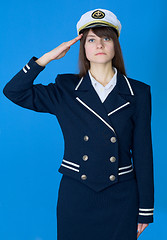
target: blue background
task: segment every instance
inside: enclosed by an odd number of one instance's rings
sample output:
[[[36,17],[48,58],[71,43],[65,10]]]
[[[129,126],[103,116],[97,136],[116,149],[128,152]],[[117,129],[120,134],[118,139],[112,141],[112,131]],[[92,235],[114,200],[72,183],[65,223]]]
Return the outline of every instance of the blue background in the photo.
[[[82,14],[87,11],[99,8],[110,10],[116,14],[122,25],[122,30],[119,38],[122,50],[128,77],[139,80],[151,85],[152,99],[152,133],[154,161],[155,187],[155,199],[154,222],[146,228],[139,238],[143,239],[166,239],[165,225],[167,213],[166,169],[167,165],[166,152],[166,98],[167,78],[166,74],[167,38],[166,34],[167,24],[165,16],[167,8],[164,0],[135,1],[131,0],[121,1],[103,1],[102,5],[100,0],[68,1],[54,1],[30,0],[28,1],[7,1],[2,3],[0,12],[1,28],[0,48],[1,52],[0,63],[0,186],[0,240],[51,240],[56,239],[56,208],[59,183],[62,175],[57,171],[61,163],[64,149],[64,141],[61,129],[55,116],[48,114],[35,112],[20,107],[12,103],[3,95],[2,90],[4,86],[16,73],[22,69],[32,56],[40,57],[45,53],[52,50],[63,42],[71,40],[77,36],[76,25]],[[47,84],[54,81],[58,73],[78,73],[79,42],[77,42],[62,59],[51,61],[33,82]]]

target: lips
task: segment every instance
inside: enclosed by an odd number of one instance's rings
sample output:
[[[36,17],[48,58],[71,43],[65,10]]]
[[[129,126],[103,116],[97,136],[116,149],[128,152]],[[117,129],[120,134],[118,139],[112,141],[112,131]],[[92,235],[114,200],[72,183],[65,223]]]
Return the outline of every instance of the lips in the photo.
[[[95,55],[107,55],[104,53],[98,53]]]

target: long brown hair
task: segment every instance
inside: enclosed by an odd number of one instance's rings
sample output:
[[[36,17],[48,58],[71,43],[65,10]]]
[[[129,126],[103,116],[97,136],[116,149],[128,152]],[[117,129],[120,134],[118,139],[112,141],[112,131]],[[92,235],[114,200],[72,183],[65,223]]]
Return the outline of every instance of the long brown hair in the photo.
[[[81,78],[85,76],[87,72],[90,68],[90,63],[88,59],[86,58],[85,49],[84,45],[85,45],[86,38],[90,29],[99,37],[104,37],[112,38],[114,43],[115,55],[112,60],[112,66],[117,68],[118,71],[126,76],[126,74],[123,57],[120,45],[116,31],[111,27],[97,27],[93,28],[84,29],[82,38],[80,40],[79,59],[78,61],[79,69],[79,74],[75,74],[80,78]]]

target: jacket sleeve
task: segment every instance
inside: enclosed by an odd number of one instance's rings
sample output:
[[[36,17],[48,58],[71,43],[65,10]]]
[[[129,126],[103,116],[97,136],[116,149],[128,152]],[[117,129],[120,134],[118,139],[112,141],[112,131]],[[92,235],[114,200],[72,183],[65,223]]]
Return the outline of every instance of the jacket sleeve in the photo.
[[[151,96],[150,87],[148,84],[146,88],[141,95],[137,96],[137,100],[135,117],[133,137],[133,141],[132,154],[134,169],[135,170],[138,189],[139,199],[139,208],[138,223],[153,223],[154,199],[154,189],[153,156],[152,144],[151,123],[151,114],[152,110],[151,101]]]
[[[61,93],[59,80],[60,76],[58,73],[55,83],[51,83],[47,85],[37,84],[33,84],[34,79],[35,80],[39,73],[45,69],[45,66],[40,65],[35,62],[38,58],[37,59],[34,55],[25,66],[6,84],[3,90],[4,95],[10,100],[16,104],[22,107],[33,110],[39,112],[46,112],[57,115],[56,114],[58,110],[61,100]]]

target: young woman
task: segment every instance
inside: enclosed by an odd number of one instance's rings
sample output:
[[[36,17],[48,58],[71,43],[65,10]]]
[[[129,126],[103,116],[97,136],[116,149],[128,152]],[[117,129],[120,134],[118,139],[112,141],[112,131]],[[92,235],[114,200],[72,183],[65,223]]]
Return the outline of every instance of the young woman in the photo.
[[[77,25],[77,37],[60,45],[40,58],[33,56],[25,66],[7,83],[3,91],[7,98],[21,106],[39,112],[45,112],[53,114],[57,117],[64,136],[65,150],[61,165],[58,171],[63,174],[59,188],[57,206],[57,234],[58,240],[135,240],[148,225],[153,222],[154,196],[153,163],[151,132],[151,100],[150,85],[126,76],[119,40],[121,25],[116,16],[110,11],[103,9],[96,9],[83,14]],[[58,74],[55,82],[45,85],[32,83],[50,61],[62,58],[79,39],[80,41],[79,64],[80,70],[79,74]]]

